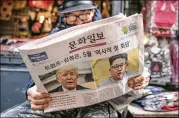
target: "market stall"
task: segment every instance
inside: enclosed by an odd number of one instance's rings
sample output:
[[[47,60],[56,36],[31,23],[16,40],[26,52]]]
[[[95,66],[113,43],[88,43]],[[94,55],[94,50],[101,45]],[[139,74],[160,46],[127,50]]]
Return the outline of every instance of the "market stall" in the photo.
[[[178,38],[179,40],[178,31],[178,1],[147,1],[143,1],[142,9],[141,13],[143,14],[144,25],[145,31],[145,37],[144,41],[145,47],[145,51],[144,55],[145,59],[145,66],[148,68],[151,75],[150,85],[145,89],[143,97],[140,98],[132,102],[128,109],[130,113],[131,117],[142,118],[156,117],[154,118],[163,117],[170,117],[168,118],[178,117],[178,76],[179,78],[178,71],[178,47],[179,43]]]

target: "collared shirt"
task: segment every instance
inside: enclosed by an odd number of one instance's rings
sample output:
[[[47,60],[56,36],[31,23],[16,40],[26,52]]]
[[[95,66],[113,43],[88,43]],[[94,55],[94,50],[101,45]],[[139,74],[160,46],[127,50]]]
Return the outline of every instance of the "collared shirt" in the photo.
[[[123,81],[125,80],[117,80],[111,77],[109,77],[109,78],[101,82],[99,86],[102,87],[100,86],[110,85],[112,83],[119,83],[123,84]],[[123,79],[125,79],[124,77]]]
[[[143,90],[144,89],[134,90],[128,87],[128,77],[126,73],[125,73],[122,80],[117,80],[111,77],[108,79],[107,79],[100,83],[99,87],[111,84],[112,83],[116,83],[121,84],[118,86],[124,87],[120,89],[124,91],[123,92],[124,95],[118,97],[110,100],[108,101],[115,109],[121,113],[124,111],[124,110],[132,100],[134,100],[142,96]],[[143,76],[146,77],[148,76],[149,78],[150,74],[148,71],[148,68],[144,67],[144,69]]]
[[[76,91],[76,88],[72,90],[69,90],[65,88],[62,86],[62,88],[64,92],[71,91]]]
[[[124,110],[128,105],[129,103],[130,105],[130,102],[142,96],[143,90],[144,89],[135,90],[128,87],[128,82],[127,84],[128,80],[128,77],[126,76],[125,75],[123,79],[125,91],[126,94],[123,95],[116,98],[112,99],[108,101],[118,112],[122,113]],[[144,77],[150,77],[150,73],[148,72],[148,68],[144,67],[144,70],[142,74]]]
[[[110,77],[107,79],[103,81],[99,84],[99,88],[100,87],[107,85],[110,85],[112,83],[118,83],[118,84],[121,89],[123,93],[125,93],[127,88],[126,89],[127,85],[126,86],[127,82],[127,78],[128,79],[125,73],[122,80],[117,80],[112,77]]]

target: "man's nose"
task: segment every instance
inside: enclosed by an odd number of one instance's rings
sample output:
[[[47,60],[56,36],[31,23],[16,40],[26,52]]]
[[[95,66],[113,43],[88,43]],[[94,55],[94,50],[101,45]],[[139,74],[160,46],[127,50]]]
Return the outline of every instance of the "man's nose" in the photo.
[[[78,19],[77,17],[76,24],[79,25],[83,23],[79,18]]]
[[[69,73],[67,76],[68,79],[71,79],[71,75]]]
[[[117,68],[120,72],[122,70],[121,66],[120,66]]]

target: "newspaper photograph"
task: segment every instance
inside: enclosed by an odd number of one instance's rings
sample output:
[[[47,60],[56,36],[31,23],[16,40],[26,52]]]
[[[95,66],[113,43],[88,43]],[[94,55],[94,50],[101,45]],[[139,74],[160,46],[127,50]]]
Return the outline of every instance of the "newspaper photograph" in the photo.
[[[142,73],[144,68],[144,59],[143,54],[144,48],[143,43],[144,35],[143,31],[142,14],[136,14],[128,17],[120,16],[120,15],[90,23],[75,27],[65,30],[43,38],[38,41],[33,41],[19,48],[20,53],[37,87],[40,92],[46,92],[50,93],[52,100],[47,108],[45,108],[44,112],[50,112],[54,111],[65,110],[92,105],[98,103],[112,99],[120,96],[132,90],[128,85],[127,82],[129,79]]]

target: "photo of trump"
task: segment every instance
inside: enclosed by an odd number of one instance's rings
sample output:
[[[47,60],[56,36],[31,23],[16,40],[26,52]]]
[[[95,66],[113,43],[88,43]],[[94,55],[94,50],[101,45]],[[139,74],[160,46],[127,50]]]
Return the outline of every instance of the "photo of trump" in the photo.
[[[56,78],[57,82],[61,85],[60,86],[53,90],[51,92],[70,91],[80,90],[85,89],[89,89],[87,88],[86,88],[77,84],[78,82],[78,68],[72,65],[67,65],[69,66],[65,66],[57,70],[56,71]]]

